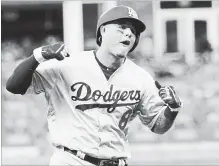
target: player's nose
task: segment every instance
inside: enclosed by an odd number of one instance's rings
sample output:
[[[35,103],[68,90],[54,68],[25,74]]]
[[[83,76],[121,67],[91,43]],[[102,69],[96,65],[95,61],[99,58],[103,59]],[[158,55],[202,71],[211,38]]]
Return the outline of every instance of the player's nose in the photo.
[[[133,35],[131,29],[132,28],[128,28],[128,27],[124,29],[124,32],[125,36],[129,37],[129,38]]]

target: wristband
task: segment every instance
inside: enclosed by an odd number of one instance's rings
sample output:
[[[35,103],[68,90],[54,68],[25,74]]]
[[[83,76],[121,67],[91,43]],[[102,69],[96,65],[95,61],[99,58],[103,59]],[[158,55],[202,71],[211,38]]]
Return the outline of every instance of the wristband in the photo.
[[[167,109],[164,110],[164,116],[167,118],[171,120],[174,120],[178,114],[180,112],[178,111],[172,111],[168,106]]]
[[[41,63],[47,60],[42,56],[42,47],[40,47],[35,49],[34,48],[33,54],[36,60],[37,61],[39,62],[37,63]]]
[[[181,107],[176,108],[172,108],[169,106],[171,112],[179,112],[179,111]]]
[[[169,105],[171,112],[179,112],[179,110],[183,107],[183,103],[182,103],[180,98],[178,96],[179,101],[178,105],[180,106],[176,108],[173,108]]]

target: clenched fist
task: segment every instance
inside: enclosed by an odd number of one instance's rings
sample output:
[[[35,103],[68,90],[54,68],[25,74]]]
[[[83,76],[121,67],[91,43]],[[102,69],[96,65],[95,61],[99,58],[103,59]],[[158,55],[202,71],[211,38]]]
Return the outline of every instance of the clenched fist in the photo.
[[[173,87],[174,86],[161,86],[156,80],[155,83],[156,86],[159,90],[159,95],[165,103],[169,105],[169,107],[173,108],[174,109],[181,107],[181,103],[182,104],[180,99],[176,93]]]
[[[33,51],[35,59],[40,63],[46,60],[53,59],[62,60],[66,57],[71,56],[68,53],[67,49],[64,43],[63,42],[59,42],[54,44],[53,44],[45,46],[44,46],[37,48]]]

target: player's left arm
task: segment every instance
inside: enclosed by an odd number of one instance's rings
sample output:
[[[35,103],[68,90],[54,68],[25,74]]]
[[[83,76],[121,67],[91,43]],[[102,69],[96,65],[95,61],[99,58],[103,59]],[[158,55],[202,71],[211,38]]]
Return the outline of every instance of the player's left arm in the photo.
[[[139,118],[143,124],[147,126],[153,132],[158,134],[162,134],[169,130],[173,124],[174,121],[178,113],[182,106],[181,101],[178,96],[176,92],[172,86],[161,86],[158,82],[154,82],[152,78],[147,80],[147,85],[145,85],[145,91],[143,91],[143,95],[140,102],[136,108],[139,116]]]
[[[156,81],[155,80],[155,84],[159,91],[158,93],[161,98],[167,105],[167,107],[160,113],[151,130],[152,131],[159,134],[162,134],[169,130],[173,124],[174,121],[182,105],[182,103],[173,86],[163,86],[163,87]]]

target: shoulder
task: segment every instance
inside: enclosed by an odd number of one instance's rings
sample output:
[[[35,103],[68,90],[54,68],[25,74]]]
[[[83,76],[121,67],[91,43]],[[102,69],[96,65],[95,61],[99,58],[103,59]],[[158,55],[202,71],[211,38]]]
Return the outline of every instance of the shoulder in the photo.
[[[129,70],[130,74],[128,74],[132,77],[131,80],[135,80],[133,81],[138,82],[138,85],[141,86],[145,94],[148,94],[157,95],[158,91],[158,90],[155,85],[155,78],[145,69],[137,65],[133,62],[130,59],[128,62],[129,65],[128,65],[130,69]]]
[[[126,60],[127,65],[126,65],[130,74],[130,76],[131,74],[133,78],[131,79],[135,79],[139,80],[139,79],[143,81],[150,82],[154,82],[154,79],[152,75],[145,69],[139,66],[129,59]]]
[[[73,67],[81,66],[82,62],[84,64],[89,64],[91,60],[88,60],[94,57],[93,56],[93,51],[83,51],[79,52],[75,52],[72,56],[71,54],[70,57],[67,57],[63,60],[59,61],[56,59],[51,59],[43,62],[39,64],[38,68],[37,66],[37,71],[41,71],[50,69],[55,70],[64,69],[69,67]]]
[[[94,56],[94,50],[90,50],[88,51],[82,51],[74,53],[75,54],[70,57],[79,57],[83,58],[87,57]]]
[[[75,61],[79,60],[77,61],[85,60],[89,60],[89,59],[94,57],[94,55],[93,50],[89,50],[91,51],[85,51],[75,52],[70,55],[70,57],[64,59],[67,61],[69,60],[70,61]]]
[[[69,57],[67,57],[62,61],[60,61],[60,65],[81,65],[81,63],[87,63],[85,62],[90,61],[91,57],[92,59],[94,55],[93,56],[93,51],[79,51],[81,52],[76,52],[72,53]]]

